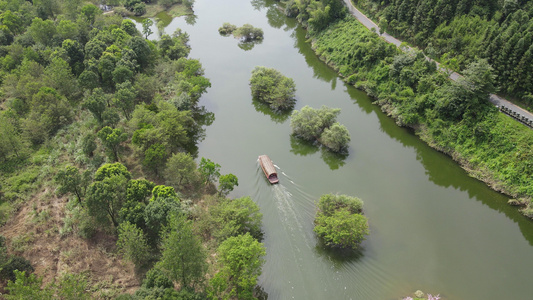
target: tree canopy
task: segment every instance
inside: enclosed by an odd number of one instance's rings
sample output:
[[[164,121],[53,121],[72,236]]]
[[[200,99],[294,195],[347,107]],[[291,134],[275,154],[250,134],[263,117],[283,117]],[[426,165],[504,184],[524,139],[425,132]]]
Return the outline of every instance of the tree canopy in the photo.
[[[307,141],[316,142],[320,143],[328,149],[334,152],[340,152],[345,151],[350,140],[349,134],[346,127],[336,122],[336,118],[340,112],[340,109],[334,109],[324,106],[319,109],[314,109],[308,106],[304,106],[300,111],[294,111],[291,116],[291,122],[292,134],[297,137]]]
[[[250,80],[250,85],[253,97],[259,101],[263,102],[269,105],[272,110],[279,111],[289,110],[293,108],[296,101],[295,98],[295,92],[296,90],[294,81],[290,78],[284,76],[278,71],[274,69],[261,66],[256,66],[252,72],[252,76]]]
[[[365,239],[365,235],[369,235],[367,218],[362,215],[362,209],[363,203],[359,198],[342,195],[325,194],[320,197],[317,215],[316,213],[314,231],[327,247],[354,249],[358,248],[360,243]]]

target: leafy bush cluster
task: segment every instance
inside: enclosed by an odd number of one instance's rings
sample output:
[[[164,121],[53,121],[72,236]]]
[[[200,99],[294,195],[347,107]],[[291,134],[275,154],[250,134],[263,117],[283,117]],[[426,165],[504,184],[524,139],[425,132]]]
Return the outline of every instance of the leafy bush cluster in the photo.
[[[336,152],[345,152],[350,141],[349,133],[345,126],[336,122],[336,116],[340,113],[340,109],[333,109],[323,106],[319,109],[314,109],[308,106],[304,106],[300,111],[294,111],[291,116],[291,126],[293,135],[304,140],[314,142],[318,142],[331,151]]]
[[[320,197],[317,215],[316,213],[314,231],[326,246],[334,248],[354,249],[358,248],[359,244],[365,239],[365,235],[369,235],[367,218],[362,215],[362,210],[363,202],[358,198],[345,195],[324,194]]]
[[[218,30],[220,34],[225,35],[233,34],[233,36],[243,42],[259,41],[263,40],[263,36],[264,34],[262,29],[254,27],[249,24],[244,24],[243,26],[239,27],[229,23],[224,23]]]
[[[290,110],[293,108],[296,101],[295,96],[296,87],[293,79],[284,76],[278,71],[274,69],[261,66],[254,67],[250,81],[250,85],[253,97],[259,101],[268,104],[272,110],[277,112],[281,111]]]

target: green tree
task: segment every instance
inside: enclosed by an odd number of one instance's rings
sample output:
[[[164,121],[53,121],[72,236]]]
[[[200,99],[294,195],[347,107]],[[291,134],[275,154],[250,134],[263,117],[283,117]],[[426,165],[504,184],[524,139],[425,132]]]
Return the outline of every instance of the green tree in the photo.
[[[319,140],[324,130],[334,124],[337,116],[340,112],[340,109],[334,109],[324,106],[317,110],[305,105],[300,111],[294,111],[291,116],[291,122],[292,134],[305,140],[312,141]]]
[[[72,101],[77,100],[80,95],[80,90],[78,84],[78,82],[75,77],[72,73],[70,65],[66,61],[59,57],[55,57],[45,69],[44,76],[44,83],[48,86],[53,88],[68,99]]]
[[[242,197],[235,199],[223,199],[215,206],[210,209],[210,213],[212,216],[215,223],[215,228],[214,236],[221,241],[233,236],[242,235],[248,233],[256,239],[260,240],[262,236],[261,226],[262,222],[262,215],[258,206],[250,197]]]
[[[256,40],[262,40],[263,38],[263,30],[259,28],[256,28],[249,24],[245,24],[241,27],[240,27],[233,31],[234,36],[246,42]]]
[[[119,27],[131,36],[137,35],[138,33],[138,31],[135,26],[135,23],[132,21],[128,19],[124,19],[123,21],[122,19],[121,27]]]
[[[479,60],[469,65],[463,72],[464,76],[451,84],[445,86],[435,93],[439,99],[436,105],[436,109],[443,118],[445,119],[458,121],[468,117],[478,118],[486,108],[492,106],[488,101],[490,93],[495,92],[493,69],[486,60]]]
[[[91,26],[94,23],[97,15],[102,13],[102,11],[96,6],[92,4],[88,4],[84,6],[83,6],[81,10],[81,13],[83,16],[89,23]]]
[[[206,261],[207,255],[199,239],[193,234],[192,225],[192,221],[186,219],[186,216],[181,214],[172,214],[162,243],[162,256],[159,265],[164,272],[175,282],[187,289],[194,289],[194,287],[203,282],[207,269],[207,265]]]
[[[16,120],[10,117],[4,113],[0,113],[0,159],[5,160],[3,161],[10,159],[14,154],[17,158],[22,156],[25,152],[26,147],[26,143],[16,127]]]
[[[235,25],[231,24],[226,22],[226,23],[223,24],[218,30],[221,35],[228,35],[233,33],[237,28]]]
[[[159,244],[160,239],[160,235],[161,229],[168,225],[169,216],[175,213],[181,213],[181,206],[178,197],[160,197],[153,201],[150,201],[146,207],[144,213],[144,219],[146,226],[146,233],[149,241],[151,245],[155,246]]]
[[[178,191],[183,192],[189,188],[196,185],[196,183],[200,181],[200,176],[197,170],[197,166],[195,161],[193,157],[188,153],[183,152],[179,152],[172,155],[167,161],[164,173],[164,177],[167,184],[173,187]]]
[[[158,185],[153,188],[152,193],[152,197],[149,201],[156,201],[157,199],[166,198],[177,198],[177,194],[174,189],[173,187],[162,185]]]
[[[56,34],[56,26],[52,20],[44,20],[40,18],[34,18],[28,30],[29,33],[32,37],[35,42],[47,46],[51,46],[54,40],[52,37]]]
[[[339,152],[344,151],[347,147],[350,141],[350,137],[349,133],[347,129],[344,125],[340,125],[339,123],[334,123],[331,127],[324,129],[320,139],[321,144],[328,148],[330,150],[334,152]]]
[[[127,221],[121,223],[118,228],[118,234],[117,247],[125,259],[134,263],[137,267],[141,267],[142,265],[146,264],[150,256],[150,248],[147,243],[146,239],[142,230],[135,225]]]
[[[233,190],[235,186],[238,186],[238,179],[235,175],[230,173],[231,174],[221,175],[219,178],[219,195],[226,195]]]
[[[91,157],[93,156],[93,152],[95,151],[97,147],[96,141],[96,135],[92,132],[88,132],[88,133],[84,135],[82,139],[81,146],[83,152],[86,156]]]
[[[145,151],[144,156],[143,164],[154,172],[157,177],[159,173],[160,166],[164,165],[168,157],[167,152],[164,145],[158,144],[154,144]]]
[[[346,209],[342,208],[342,209],[337,210],[332,214],[328,216],[324,214],[318,213],[315,219],[315,226],[314,230],[327,246],[338,248],[345,248],[356,249],[369,233],[368,228],[368,223],[367,218],[362,215],[352,213]]]
[[[108,152],[109,156],[113,158],[115,161],[119,161],[119,154],[121,147],[120,148],[121,143],[127,139],[127,134],[123,132],[121,128],[117,128],[113,129],[108,126],[103,127],[97,134],[100,139]]]
[[[118,227],[119,216],[119,212],[126,200],[127,194],[126,190],[131,177],[130,173],[125,166],[119,163],[105,164],[98,169],[95,174],[93,183],[87,188],[86,198],[87,208],[90,215],[98,220],[99,223],[105,226],[111,222],[114,227]]]
[[[92,90],[98,87],[99,85],[99,79],[100,81],[98,74],[90,70],[85,70],[79,75],[78,80],[81,87],[88,90]]]
[[[44,300],[53,299],[53,291],[47,288],[41,290],[42,282],[42,278],[38,277],[34,274],[30,274],[26,275],[26,272],[22,271],[15,270],[14,273],[16,277],[16,281],[8,281],[6,289],[10,293],[2,296],[7,300],[22,300],[29,299]]]
[[[124,65],[117,65],[113,71],[112,74],[113,80],[116,85],[118,85],[123,83],[127,81],[132,81],[134,74],[134,72],[128,67]]]
[[[56,28],[57,32],[61,37],[64,40],[71,40],[71,41],[76,39],[79,33],[78,30],[76,23],[73,22],[69,20],[61,20],[57,26]]]
[[[107,107],[108,98],[104,92],[101,88],[94,88],[91,93],[87,95],[83,103],[83,107],[89,110],[93,115],[97,121],[101,124],[103,123],[103,114]]]
[[[69,165],[62,169],[55,175],[54,180],[59,184],[58,191],[63,194],[69,192],[75,194],[80,204],[84,196],[88,184],[87,175],[80,173],[79,169],[74,166]]]
[[[148,36],[152,34],[153,32],[151,29],[152,24],[153,26],[153,22],[151,19],[147,18],[146,18],[141,22],[142,24],[142,28],[143,28],[142,32],[146,40],[147,38],[148,40]]]
[[[137,180],[131,180],[128,182],[127,193],[127,197],[128,201],[141,202],[147,203],[148,197],[152,195],[152,191],[156,185],[154,183],[145,179],[139,179]]]
[[[225,291],[221,294],[226,294],[237,299],[254,299],[253,295],[253,291],[257,283],[257,278],[260,275],[266,252],[263,244],[254,239],[249,233],[246,234],[228,238],[217,249],[220,265],[220,271],[216,274],[212,280],[212,284],[215,283],[215,289]]]
[[[89,286],[87,279],[84,275],[67,273],[60,277],[59,282],[55,282],[52,287],[55,291],[55,295],[60,299],[65,300],[87,300],[91,299],[91,298],[88,292]]]
[[[46,138],[54,134],[63,126],[71,122],[72,116],[72,110],[70,105],[65,98],[60,95],[55,89],[47,87],[41,87],[37,93],[32,97],[30,114],[24,123],[25,130],[34,144],[42,143]]]
[[[278,71],[274,69],[259,66],[254,68],[250,82],[251,91],[254,98],[269,105],[273,110],[278,111],[288,110],[293,108],[295,103],[295,92],[296,90],[294,81],[290,78],[284,76]]]
[[[327,216],[331,215],[336,211],[340,209],[347,209],[350,213],[354,214],[358,214],[362,213],[363,207],[363,201],[356,197],[352,197],[347,195],[329,194],[323,194],[319,200],[318,207],[321,213]]]
[[[204,179],[204,183],[207,185],[208,183],[213,182],[219,178],[220,176],[220,170],[221,166],[218,164],[214,162],[209,159],[202,157],[199,166],[199,170],[201,174]]]
[[[132,50],[133,50],[136,56],[136,59],[142,69],[146,68],[150,62],[152,58],[152,51],[147,41],[139,36],[134,36],[127,42],[127,46]]]
[[[125,81],[125,82],[117,84],[117,90],[115,94],[113,101],[116,106],[121,109],[127,120],[131,119],[131,114],[135,107],[136,90],[129,81]]]

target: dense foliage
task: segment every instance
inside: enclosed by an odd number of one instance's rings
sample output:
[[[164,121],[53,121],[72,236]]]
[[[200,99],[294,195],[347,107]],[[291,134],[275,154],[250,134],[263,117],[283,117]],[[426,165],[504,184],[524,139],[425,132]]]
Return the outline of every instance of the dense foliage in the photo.
[[[133,295],[121,295],[125,299],[205,299],[212,288],[206,278],[213,278],[219,269],[208,257],[216,257],[219,246],[229,237],[251,234],[256,238],[241,240],[253,255],[262,255],[248,245],[263,247],[256,239],[261,237],[261,215],[258,207],[249,197],[233,200],[224,197],[239,183],[235,174],[220,174],[221,166],[207,158],[197,159],[197,144],[204,136],[204,126],[213,121],[213,115],[197,104],[210,85],[199,60],[189,58],[188,35],[178,29],[171,35],[162,35],[158,41],[147,40],[150,22],[144,22],[143,36],[136,28],[134,23],[116,14],[103,14],[97,6],[80,1],[30,1],[8,0],[0,2],[0,220],[2,224],[20,207],[32,205],[36,217],[27,216],[32,228],[41,226],[30,238],[84,239],[112,257],[124,259],[119,265],[127,268],[130,261],[141,280],[147,274],[140,289]],[[7,293],[2,296],[9,299],[85,299],[99,292],[106,283],[98,282],[98,277],[88,279],[80,275],[65,275],[49,285],[42,285],[43,274],[33,274],[32,263],[21,256],[8,254],[3,237],[0,241],[0,272],[3,279],[0,283]],[[112,5],[123,5],[136,14],[147,7],[143,1],[106,1]],[[228,278],[228,290],[216,294],[221,296],[230,295],[236,285],[246,293],[250,285],[255,286],[256,280],[249,280],[245,288]],[[41,200],[58,210],[52,218],[48,210],[38,212],[34,207]],[[247,260],[255,275],[260,272],[259,260]],[[190,6],[193,0],[169,1],[158,3],[164,6],[180,3]],[[105,287],[116,296],[123,286]],[[45,222],[54,223],[54,229],[40,230]],[[27,241],[25,232],[10,240],[11,244],[17,239]],[[67,252],[76,260],[77,250],[69,248]],[[24,253],[25,249],[19,246],[9,253]],[[233,269],[228,259],[225,275]],[[55,254],[65,252],[62,242]],[[116,241],[116,248],[112,247],[109,241]],[[109,294],[100,298],[114,298]]]
[[[528,104],[533,105],[533,76],[531,71],[533,67],[533,1],[523,0],[515,1],[483,1],[449,0],[440,1],[430,0],[403,0],[393,1],[362,0],[353,2],[372,15],[382,28],[391,33],[409,41],[422,48],[428,55],[439,59],[448,66],[458,71],[480,58],[486,59],[494,68],[494,74],[497,75],[496,84],[501,92],[518,97]]]
[[[274,69],[261,66],[256,66],[252,72],[252,75],[250,79],[250,84],[252,95],[256,100],[268,104],[273,111],[280,111],[289,110],[293,108],[296,101],[295,96],[296,87],[295,86],[294,80],[285,76],[278,71]]]
[[[358,198],[345,195],[339,195],[327,194],[321,196],[318,206],[318,211],[315,218],[315,224],[314,231],[326,246],[335,248],[356,249],[369,233],[368,228],[368,223],[367,218],[362,215],[362,210],[363,202]]]
[[[527,198],[533,196],[533,187],[531,169],[526,166],[533,164],[533,154],[530,150],[533,134],[531,130],[502,114],[488,102],[488,94],[495,89],[490,65],[482,59],[471,64],[464,70],[465,78],[456,82],[447,81],[445,75],[437,72],[434,64],[429,62],[419,53],[400,53],[354,20],[350,18],[337,22],[315,37],[315,48],[322,58],[339,69],[349,83],[363,89],[376,99],[378,104],[396,118],[399,124],[414,127],[422,138],[435,147],[451,155],[469,169],[475,170],[473,175],[514,196]],[[373,54],[378,54],[376,58],[371,58]],[[355,49],[348,52],[344,49]],[[353,59],[360,56],[364,59]]]
[[[247,233],[248,234],[231,237],[220,244],[218,250],[221,269],[212,279],[213,291],[213,295],[226,295],[238,299],[255,299],[253,291],[257,283],[257,279],[261,272],[261,268],[264,262],[263,257],[267,254],[263,245]]]
[[[344,152],[346,149],[350,140],[349,133],[345,126],[336,122],[336,118],[340,112],[340,109],[332,109],[323,105],[320,109],[314,109],[308,106],[304,106],[300,111],[294,111],[291,116],[291,126],[293,135],[304,140],[312,142],[318,142],[328,149],[334,152]]]

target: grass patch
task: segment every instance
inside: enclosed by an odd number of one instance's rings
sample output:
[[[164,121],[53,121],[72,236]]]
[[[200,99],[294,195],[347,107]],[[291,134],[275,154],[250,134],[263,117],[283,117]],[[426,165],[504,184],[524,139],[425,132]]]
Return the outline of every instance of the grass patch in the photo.
[[[35,239],[34,233],[32,232],[27,232],[13,238],[11,242],[11,247],[12,251],[18,254],[21,254],[26,251],[31,244],[32,244]]]
[[[0,226],[4,224],[11,216],[13,209],[12,204],[6,201],[0,203]]]

